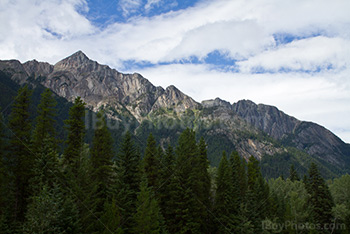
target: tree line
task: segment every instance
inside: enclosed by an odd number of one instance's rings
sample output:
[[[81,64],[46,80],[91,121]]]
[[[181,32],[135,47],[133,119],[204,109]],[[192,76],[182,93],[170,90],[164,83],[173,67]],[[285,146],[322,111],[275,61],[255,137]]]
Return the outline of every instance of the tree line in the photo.
[[[203,138],[198,140],[193,129],[186,129],[180,134],[177,144],[164,147],[157,143],[154,137],[151,133],[145,143],[144,154],[135,144],[136,139],[129,131],[125,134],[117,152],[114,151],[114,143],[106,124],[106,118],[102,112],[97,113],[97,121],[91,146],[85,143],[85,125],[84,120],[85,104],[81,98],[76,98],[65,124],[67,135],[62,153],[60,153],[55,127],[56,103],[50,90],[46,90],[42,93],[34,126],[30,118],[30,102],[31,90],[26,85],[19,90],[12,106],[12,110],[7,122],[0,115],[0,233],[157,233],[333,233],[349,233],[350,207],[350,175],[345,175],[328,183],[322,178],[315,164],[311,164],[308,175],[301,179],[296,172],[295,167],[291,166],[289,179],[280,178],[267,181],[262,176],[258,160],[251,156],[248,161],[241,158],[237,152],[227,153],[223,152],[219,167],[215,168],[210,167],[207,155],[207,146]]]

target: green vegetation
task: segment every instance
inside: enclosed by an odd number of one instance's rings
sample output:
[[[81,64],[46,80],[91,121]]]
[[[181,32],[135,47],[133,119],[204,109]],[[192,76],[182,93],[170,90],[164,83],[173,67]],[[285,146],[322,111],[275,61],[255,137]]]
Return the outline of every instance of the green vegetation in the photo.
[[[31,91],[26,85],[19,90],[11,108],[11,114],[6,122],[0,115],[0,233],[187,233],[349,233],[350,202],[350,175],[345,175],[326,183],[319,169],[323,170],[322,163],[319,168],[312,161],[303,166],[302,161],[310,159],[307,155],[287,149],[286,153],[265,158],[260,162],[252,156],[247,163],[234,149],[234,145],[228,146],[230,154],[225,153],[225,142],[220,143],[220,139],[199,137],[193,129],[185,128],[178,136],[176,142],[171,142],[166,146],[158,143],[161,138],[156,134],[149,134],[145,131],[137,132],[148,140],[140,138],[128,131],[116,138],[107,126],[107,120],[102,111],[96,114],[96,126],[91,130],[85,131],[85,104],[78,96],[70,109],[65,123],[67,134],[64,146],[57,141],[57,103],[54,95],[48,90],[44,90],[35,110],[31,109]],[[221,157],[218,169],[209,166],[208,153],[213,142]],[[261,173],[265,170],[273,170],[272,162],[281,167],[273,172],[279,178],[266,181]],[[291,161],[296,163],[286,167],[281,166]],[[89,138],[86,134],[91,134],[91,146],[87,143]],[[170,133],[163,131],[163,137]],[[63,151],[59,151],[59,146],[63,147]],[[171,132],[177,134],[178,129]]]

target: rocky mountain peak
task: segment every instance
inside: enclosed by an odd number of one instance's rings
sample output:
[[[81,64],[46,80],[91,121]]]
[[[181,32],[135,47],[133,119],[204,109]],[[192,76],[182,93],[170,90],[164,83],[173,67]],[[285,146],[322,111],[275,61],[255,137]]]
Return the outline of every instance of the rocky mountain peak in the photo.
[[[258,105],[253,102],[249,100],[242,100],[233,104],[233,109],[236,114],[247,121],[250,124],[262,130],[272,137],[276,139],[281,139],[289,134],[293,132],[299,122],[296,118],[287,115],[273,106],[266,105],[260,104]]]
[[[206,100],[202,101],[201,103],[204,108],[221,107],[225,109],[226,109],[232,110],[233,109],[232,105],[228,102],[217,97],[213,100],[214,99]]]
[[[34,59],[35,60],[28,61],[23,64],[23,66],[28,75],[31,76],[35,77],[42,76],[48,76],[53,71],[54,67],[54,66],[48,63],[44,62],[38,62],[38,61]]]
[[[56,69],[54,70],[65,70],[69,69],[72,70],[80,68],[88,65],[92,63],[94,63],[94,61],[90,60],[82,51],[78,51],[76,52],[70,56],[62,60],[55,64],[54,68]]]
[[[177,112],[182,112],[186,110],[187,109],[195,109],[199,108],[200,104],[195,101],[190,97],[186,95],[183,93],[173,85],[169,85],[166,89],[163,94],[159,96],[154,105],[152,109],[153,110],[155,110],[161,108],[171,108],[175,110]]]

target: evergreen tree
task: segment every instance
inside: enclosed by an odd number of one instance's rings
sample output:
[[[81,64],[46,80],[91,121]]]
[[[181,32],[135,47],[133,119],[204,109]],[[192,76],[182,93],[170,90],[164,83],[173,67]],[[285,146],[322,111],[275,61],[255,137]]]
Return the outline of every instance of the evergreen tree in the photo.
[[[56,120],[55,122],[56,111],[55,106],[56,108],[57,103],[53,96],[51,91],[47,88],[41,95],[41,99],[39,104],[37,108],[38,115],[36,119],[36,125],[34,130],[33,139],[33,148],[36,153],[41,152],[44,145],[42,141],[45,137],[49,139],[45,144],[51,144],[53,149],[56,149],[57,146],[56,141],[56,133],[55,126]]]
[[[44,184],[51,185],[56,181],[59,172],[58,165],[58,159],[56,137],[55,124],[56,108],[56,102],[52,95],[52,92],[47,88],[41,95],[41,99],[39,104],[37,108],[38,114],[36,120],[36,124],[35,128],[33,132],[33,142],[32,149],[36,156],[34,165],[33,170],[33,178],[31,178],[30,183],[31,188],[34,195],[41,190],[40,185]]]
[[[3,117],[1,111],[1,107],[0,110],[0,233],[7,233],[8,229],[7,222],[7,214],[6,210],[7,198],[7,182],[6,178],[8,178],[8,175],[6,175],[7,171],[5,167],[4,160],[4,152],[3,131]]]
[[[13,221],[23,221],[26,210],[28,198],[30,197],[29,180],[33,174],[32,170],[34,163],[35,156],[31,150],[31,124],[29,111],[30,105],[30,98],[32,93],[26,85],[25,87],[20,88],[14,102],[9,120],[9,126],[11,133],[9,145],[9,152],[6,160],[8,168],[12,176],[12,191],[7,191],[13,194],[14,201],[9,201],[13,210]]]
[[[105,201],[103,214],[99,220],[98,225],[99,223],[97,230],[100,230],[95,234],[99,233],[104,234],[111,234],[109,233],[118,234],[122,234],[124,233],[120,226],[121,225],[120,220],[120,212],[117,206],[116,207],[116,203],[115,199],[110,200],[112,201]]]
[[[268,217],[270,204],[269,191],[268,185],[262,176],[259,165],[259,161],[252,156],[249,159],[247,167],[248,183],[247,198],[246,196],[247,202],[248,216],[254,229],[254,233],[262,233],[262,221]]]
[[[144,165],[145,171],[148,181],[149,186],[153,188],[154,191],[156,191],[159,185],[160,167],[160,158],[156,156],[158,156],[158,152],[156,142],[152,134],[153,133],[150,133],[147,140],[147,143],[145,151],[144,161]]]
[[[167,229],[170,233],[174,233],[176,229],[177,220],[175,216],[177,208],[177,203],[175,202],[181,198],[177,198],[179,185],[174,175],[175,169],[175,157],[174,153],[173,148],[169,145],[166,150],[163,162],[161,165],[161,172],[159,193],[160,195],[159,203],[161,211],[166,223]]]
[[[30,177],[29,184],[32,195],[36,195],[42,190],[41,186],[45,184],[50,187],[52,187],[54,183],[58,183],[59,179],[60,172],[58,160],[58,154],[53,145],[52,139],[47,136],[41,140],[42,146],[40,146],[40,150],[36,152],[36,157],[34,161],[33,170],[32,168],[33,175],[31,179]]]
[[[198,183],[197,184],[194,192],[198,195],[198,199],[200,204],[199,208],[200,208],[201,226],[201,233],[209,233],[209,223],[210,225],[209,213],[208,211],[212,209],[211,204],[211,193],[210,195],[211,187],[211,179],[208,171],[209,167],[209,161],[207,155],[207,146],[205,142],[203,137],[201,137],[198,146],[198,165],[196,169]]]
[[[290,174],[289,179],[294,182],[295,181],[296,181],[300,180],[296,170],[295,171],[294,164],[292,164],[290,168]]]
[[[233,233],[234,226],[233,217],[233,212],[237,212],[235,210],[234,203],[232,202],[235,198],[233,192],[232,175],[232,171],[226,156],[226,152],[223,152],[222,158],[219,165],[217,173],[216,183],[217,187],[215,198],[214,208],[216,220],[218,231],[218,233]]]
[[[70,108],[69,113],[69,119],[65,121],[68,131],[68,138],[66,142],[67,145],[64,151],[63,162],[67,170],[71,172],[76,179],[81,161],[81,152],[83,151],[85,132],[84,128],[85,128],[84,124],[85,108],[85,104],[79,96],[75,100],[74,105]]]
[[[231,202],[235,203],[234,205],[234,209],[236,212],[239,210],[240,204],[244,202],[244,196],[246,188],[246,184],[245,183],[246,179],[246,175],[244,166],[238,153],[234,151],[231,154],[230,160],[230,164],[232,168],[232,180],[233,194],[234,200]]]
[[[195,132],[190,129],[186,129],[181,133],[176,150],[177,157],[176,164],[175,180],[177,189],[174,198],[177,205],[177,209],[175,213],[176,219],[175,221],[176,225],[175,231],[179,233],[200,233],[203,228],[202,225],[201,214],[203,205],[199,199],[201,196],[198,191],[199,186],[199,176],[198,172],[199,164],[199,156],[197,144],[195,138]]]
[[[86,220],[88,224],[88,228],[89,232],[98,231],[101,225],[99,219],[104,212],[106,202],[111,200],[111,188],[113,180],[112,157],[113,159],[113,140],[109,131],[108,131],[105,118],[101,112],[97,112],[97,119],[98,119],[93,139],[93,145],[91,151],[91,158],[90,177],[91,177],[89,182],[90,186],[87,186],[88,193],[90,194],[88,198],[89,201],[87,206],[88,210]]]
[[[98,184],[99,189],[98,190],[98,197],[103,200],[109,198],[108,192],[111,187],[113,170],[112,169],[113,162],[112,161],[114,155],[113,148],[113,140],[109,131],[106,124],[106,119],[100,111],[97,115],[99,120],[97,124],[97,128],[94,133],[93,144],[91,151],[91,156],[92,174],[91,172],[92,180]],[[103,201],[102,206],[103,206]]]
[[[79,232],[79,230],[77,222],[78,218],[78,214],[73,203],[69,201],[69,199],[62,191],[58,184],[55,184],[52,186],[43,185],[40,193],[32,198],[32,202],[28,207],[28,211],[26,215],[26,220],[23,226],[23,233],[40,233],[44,234],[49,233],[75,233]],[[69,207],[66,203],[69,202]],[[71,213],[68,215],[66,214]]]
[[[151,189],[147,185],[147,179],[143,178],[140,185],[140,191],[137,198],[137,204],[136,202],[137,211],[134,215],[135,226],[133,228],[133,233],[138,234],[155,234],[162,233],[162,227],[163,221],[157,201],[155,198],[154,194]]]
[[[259,162],[255,157],[251,156],[249,159],[247,167],[247,183],[248,189],[252,189],[254,186],[256,181],[260,174],[260,171]]]
[[[129,131],[124,136],[117,159],[117,197],[118,207],[120,207],[122,217],[121,221],[123,230],[127,233],[131,233],[134,225],[133,215],[136,211],[137,195],[139,191],[140,179],[140,156],[138,151],[134,144]]]
[[[1,107],[0,109],[0,218],[1,218],[4,212],[5,202],[5,179],[6,175],[5,174],[4,155],[4,151],[3,134],[3,117],[1,111]]]
[[[332,224],[332,208],[334,205],[332,197],[328,187],[324,180],[321,176],[315,163],[311,163],[309,170],[308,175],[307,181],[305,185],[308,193],[309,194],[308,205],[310,209],[310,215],[311,221],[316,225],[320,225],[323,227],[324,224]],[[323,234],[324,233],[328,233],[332,230],[324,230]]]

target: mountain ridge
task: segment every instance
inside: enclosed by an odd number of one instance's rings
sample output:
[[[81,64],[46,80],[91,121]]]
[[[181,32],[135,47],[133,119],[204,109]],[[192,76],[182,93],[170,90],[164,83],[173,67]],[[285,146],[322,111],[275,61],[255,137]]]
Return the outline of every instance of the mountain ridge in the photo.
[[[15,81],[20,84],[31,82],[37,82],[50,89],[60,96],[72,102],[76,96],[80,96],[94,112],[103,108],[108,116],[117,120],[121,120],[128,114],[140,124],[144,121],[159,122],[160,119],[185,121],[186,117],[195,126],[203,127],[202,123],[209,122],[211,127],[203,130],[208,137],[212,134],[221,135],[230,141],[241,155],[246,158],[252,155],[260,159],[266,154],[271,155],[284,152],[287,147],[294,147],[307,153],[313,157],[325,161],[341,168],[345,168],[349,163],[349,145],[328,130],[318,124],[302,121],[286,114],[273,106],[258,104],[248,100],[242,100],[232,104],[219,98],[197,102],[189,96],[183,93],[174,86],[169,86],[165,89],[154,85],[138,73],[126,74],[121,73],[116,70],[89,59],[81,50],[65,58],[53,65],[35,60],[28,61],[22,64],[16,60],[0,61],[0,70],[6,73]],[[254,135],[265,135],[271,139],[264,142],[248,136],[243,141],[239,139],[244,132],[249,132]],[[212,127],[215,122],[225,123],[218,127]],[[283,146],[274,146],[273,140],[278,142]]]

